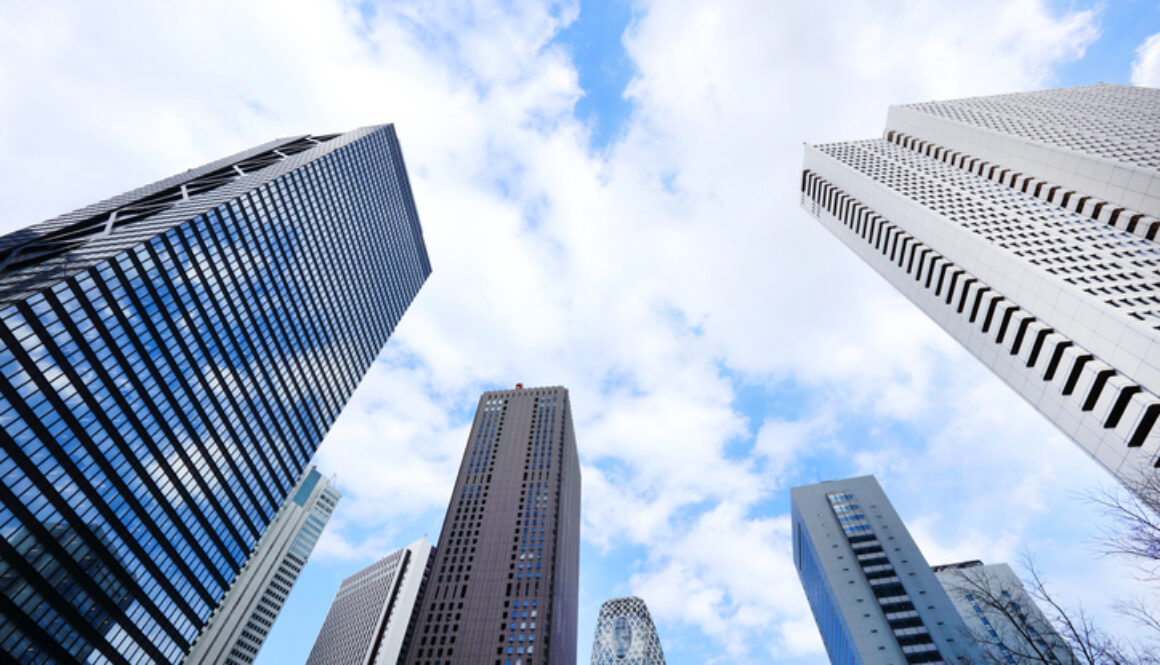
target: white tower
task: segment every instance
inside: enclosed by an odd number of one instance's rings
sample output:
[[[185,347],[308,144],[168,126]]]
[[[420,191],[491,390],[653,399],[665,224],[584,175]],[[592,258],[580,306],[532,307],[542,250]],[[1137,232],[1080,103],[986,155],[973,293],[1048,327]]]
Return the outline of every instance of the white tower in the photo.
[[[801,183],[803,207],[1119,479],[1130,484],[1159,465],[1160,434],[1155,427],[1160,411],[1160,247],[1155,240],[1160,219],[1160,90],[1104,85],[891,107],[883,139],[806,146]]]

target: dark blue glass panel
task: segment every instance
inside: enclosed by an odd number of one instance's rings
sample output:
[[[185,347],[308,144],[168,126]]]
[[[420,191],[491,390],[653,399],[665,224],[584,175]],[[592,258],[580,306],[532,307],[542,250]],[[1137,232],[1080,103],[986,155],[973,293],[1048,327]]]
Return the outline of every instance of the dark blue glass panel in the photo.
[[[16,662],[179,662],[431,270],[393,127],[384,125],[318,141],[306,138],[269,145],[0,239],[0,251],[19,257],[0,267],[0,505],[0,655]]]

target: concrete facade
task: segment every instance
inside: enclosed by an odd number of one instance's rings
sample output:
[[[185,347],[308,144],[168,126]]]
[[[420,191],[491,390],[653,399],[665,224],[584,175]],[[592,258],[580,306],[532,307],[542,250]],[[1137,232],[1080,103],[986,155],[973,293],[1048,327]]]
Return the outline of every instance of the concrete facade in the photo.
[[[342,582],[308,658],[307,665],[396,665],[403,651],[414,611],[424,586],[432,558],[433,548],[425,537],[389,555],[349,577]]]
[[[1013,570],[1005,563],[986,565],[978,560],[936,566],[932,569],[954,604],[969,632],[980,644],[992,662],[1014,665],[1029,665],[1046,662],[1061,665],[1075,665],[1077,661]]]
[[[967,635],[965,624],[880,486],[872,475],[791,488],[794,562],[832,665],[908,665],[916,663],[959,665],[981,662],[981,652]]]
[[[1065,180],[1056,170],[1032,171],[1036,164],[1060,162],[1062,150],[1078,172],[1104,171],[1093,164],[1119,160],[1154,174],[1157,154],[1146,141],[1127,153],[1108,125],[1153,113],[1159,91],[1100,85],[1091,87],[892,108],[885,139],[806,146],[801,184],[802,206],[1123,483],[1130,484],[1160,464],[1160,310],[1160,249],[1154,240],[1160,222],[1128,206],[1141,203],[1085,176]],[[1026,117],[1020,125],[1017,111],[1029,117],[1039,113],[1089,138],[1068,144]],[[1078,115],[1060,110],[1103,107],[1112,119],[1081,125]],[[1019,162],[1013,155],[1039,155]]]
[[[337,503],[341,494],[312,466],[304,473],[288,499],[265,532],[230,588],[194,643],[184,662],[190,665],[205,663],[220,663],[226,665],[247,665],[253,662]]]

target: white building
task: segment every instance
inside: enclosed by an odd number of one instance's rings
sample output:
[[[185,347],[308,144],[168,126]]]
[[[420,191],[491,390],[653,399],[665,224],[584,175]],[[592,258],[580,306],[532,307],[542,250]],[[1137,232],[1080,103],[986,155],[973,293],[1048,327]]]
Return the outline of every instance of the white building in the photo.
[[[1160,90],[1101,84],[1093,86],[891,107],[883,139],[806,146],[801,184],[802,206],[1120,480],[1129,482],[1159,465],[1160,435],[1155,426],[1160,413],[1160,250],[1155,240],[1160,221]]]
[[[983,662],[982,655],[954,606],[875,478],[866,476],[791,488],[794,563],[832,665],[910,665],[914,664],[951,665]]]
[[[265,533],[261,537],[234,582],[192,646],[189,654],[183,662],[190,665],[206,663],[233,665],[245,665],[253,662],[336,505],[341,494],[312,466],[303,474]]]
[[[1012,569],[1006,563],[985,565],[978,560],[931,567],[936,577],[948,594],[967,627],[969,634],[976,639],[989,656],[988,662],[1016,665],[1030,665],[1036,663],[1053,663],[1057,665],[1076,665],[1075,658]]]
[[[406,547],[396,551],[349,577],[342,582],[308,658],[307,665],[395,665],[407,646],[414,608],[424,588],[434,547],[424,537]]]
[[[591,665],[665,665],[663,650],[654,624],[643,600],[635,596],[607,600],[603,603],[598,617],[591,657]]]

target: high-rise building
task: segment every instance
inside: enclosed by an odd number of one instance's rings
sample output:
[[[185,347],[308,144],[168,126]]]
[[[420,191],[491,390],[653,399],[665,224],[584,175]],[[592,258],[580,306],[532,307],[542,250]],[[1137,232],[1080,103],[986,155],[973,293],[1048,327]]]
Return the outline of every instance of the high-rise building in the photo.
[[[253,662],[333,511],[341,494],[312,466],[304,474],[255,547],[230,588],[194,643],[185,662],[191,665],[202,663],[219,663],[225,665],[246,665]]]
[[[389,555],[349,577],[342,582],[308,658],[307,665],[396,665],[406,646],[409,628],[413,629],[412,618],[429,573],[433,549],[425,537]]]
[[[791,488],[794,562],[832,665],[901,665],[919,663],[962,665],[982,662],[982,653],[969,635],[964,622],[873,475]]]
[[[596,627],[591,660],[591,665],[665,665],[662,647],[647,607],[641,598],[632,596],[608,600],[602,604]]]
[[[576,663],[577,631],[580,497],[580,470],[567,389],[560,387],[523,389],[518,384],[516,389],[482,394],[439,539],[427,587],[420,606],[405,661],[406,665],[569,665]]]
[[[87,648],[109,663],[181,661],[303,472],[314,451],[431,271],[394,128],[381,125],[338,135],[277,140],[0,238],[0,506],[0,556],[37,594],[16,594],[10,584],[0,598],[0,661],[34,650],[65,663]],[[107,583],[82,579],[88,557],[106,573]],[[53,535],[57,525],[71,532],[67,545]],[[84,643],[63,653],[57,646],[69,639]],[[67,571],[77,582],[64,583],[52,571]],[[122,588],[133,601],[126,608]]]
[[[1101,84],[1092,86],[890,107],[884,138],[806,146],[801,182],[802,204],[832,232],[1120,480],[1130,485],[1160,464],[1160,331],[1160,219],[1160,144],[1157,139],[1160,90]]]
[[[76,597],[86,593],[86,588],[96,588],[123,613],[134,602],[129,592],[97,554],[68,524],[61,522],[45,523],[42,539],[37,539],[29,529],[21,527],[6,540],[12,554],[0,560],[0,594],[6,597],[26,599],[35,604],[50,602],[46,596]],[[21,653],[13,650],[8,653],[17,664],[41,663],[48,659],[64,661],[86,662],[97,649],[75,631],[62,629],[60,640],[48,646],[28,644]],[[103,635],[116,627],[115,617],[110,609],[93,601],[82,607],[94,630]],[[71,562],[61,562],[49,554],[43,544],[45,535],[70,554]],[[51,589],[37,586],[24,567],[29,564],[55,583]],[[0,624],[0,641],[16,628]],[[97,527],[98,537],[103,537],[103,530]]]
[[[1006,563],[985,565],[979,560],[935,566],[931,569],[950,597],[971,635],[987,653],[988,662],[1021,665],[1052,663],[1059,665],[1075,665],[1076,661],[1071,651],[1010,567]]]

